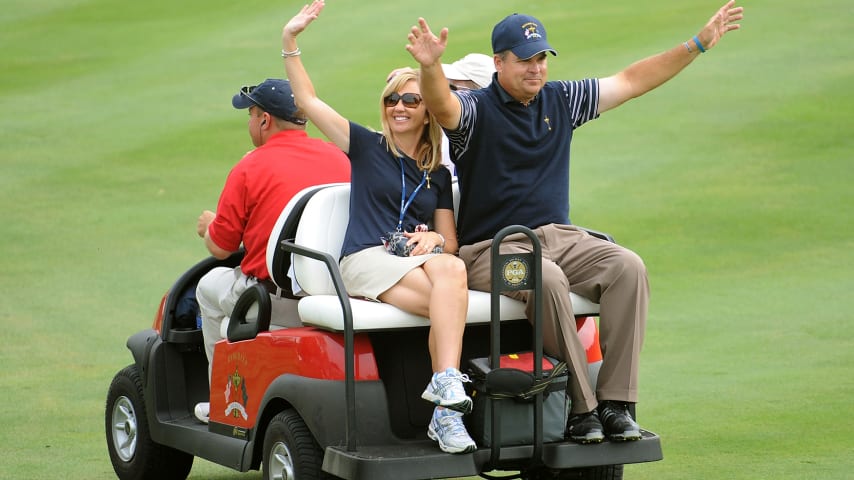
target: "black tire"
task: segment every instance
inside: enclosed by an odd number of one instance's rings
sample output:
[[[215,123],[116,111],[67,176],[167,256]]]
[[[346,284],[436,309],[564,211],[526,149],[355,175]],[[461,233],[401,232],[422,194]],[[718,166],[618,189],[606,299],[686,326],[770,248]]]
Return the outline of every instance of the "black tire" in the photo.
[[[595,467],[588,469],[588,475],[584,478],[587,480],[622,480],[624,467],[623,465],[611,465],[607,466]]]
[[[323,452],[317,443],[303,420],[294,409],[288,409],[279,413],[270,421],[264,438],[263,463],[263,480],[326,480],[336,478],[322,471]]]
[[[617,480],[622,480],[623,476],[623,465],[608,465],[604,466],[593,467],[563,471],[558,475],[557,480]]]
[[[105,412],[105,430],[110,459],[118,478],[122,480],[185,480],[189,474],[194,460],[193,455],[154,442],[150,435],[142,386],[137,367],[133,364],[118,372],[113,379],[108,391]]]
[[[623,476],[623,465],[610,465],[603,466],[562,470],[542,469],[538,469],[533,471],[525,472],[522,478],[529,480],[622,480]]]

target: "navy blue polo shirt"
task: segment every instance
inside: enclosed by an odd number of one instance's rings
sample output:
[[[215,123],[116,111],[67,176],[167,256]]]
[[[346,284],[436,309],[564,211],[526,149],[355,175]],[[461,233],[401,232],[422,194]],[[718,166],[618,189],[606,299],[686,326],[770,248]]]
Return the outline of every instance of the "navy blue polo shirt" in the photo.
[[[384,233],[395,230],[399,217],[401,202],[401,159],[391,152],[383,135],[354,123],[350,121],[350,135],[349,156],[351,163],[351,187],[349,213],[350,217],[342,248],[342,257],[382,243],[381,237]],[[403,230],[412,232],[417,224],[431,224],[436,209],[454,209],[451,185],[451,173],[443,166],[429,173],[430,182],[421,187],[407,210],[403,222]],[[407,199],[421,182],[423,174],[414,160],[405,155],[402,159]]]
[[[494,237],[501,228],[519,223],[533,229],[550,223],[569,224],[569,173],[570,145],[574,129],[597,117],[599,95],[597,79],[547,82],[537,96],[526,106],[511,97],[495,78],[491,85],[479,90],[454,92],[460,100],[462,109],[459,128],[454,131],[446,131],[450,143],[451,157],[455,164],[460,186],[460,202],[457,227],[461,246]]]

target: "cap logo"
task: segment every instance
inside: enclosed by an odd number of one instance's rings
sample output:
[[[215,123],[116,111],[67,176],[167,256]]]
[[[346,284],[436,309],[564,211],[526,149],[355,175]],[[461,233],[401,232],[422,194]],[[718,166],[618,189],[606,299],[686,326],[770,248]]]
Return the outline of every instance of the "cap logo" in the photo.
[[[537,23],[532,22],[528,22],[522,25],[523,31],[524,37],[525,35],[526,40],[530,40],[543,38],[541,34],[537,31],[538,27]]]

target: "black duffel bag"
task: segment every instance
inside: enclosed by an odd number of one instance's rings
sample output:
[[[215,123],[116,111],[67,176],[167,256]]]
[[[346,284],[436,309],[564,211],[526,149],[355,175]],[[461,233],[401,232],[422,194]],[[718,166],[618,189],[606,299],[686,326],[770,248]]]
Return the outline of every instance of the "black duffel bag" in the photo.
[[[535,378],[533,371],[533,352],[501,355],[498,368],[489,368],[489,359],[484,357],[470,360],[468,373],[471,380],[472,396],[474,403],[472,414],[467,416],[467,429],[479,446],[491,447],[495,437],[499,438],[500,446],[522,445],[533,443],[534,404],[533,399],[538,392],[543,392],[543,442],[563,441],[564,431],[570,408],[570,401],[565,392],[568,379],[566,364],[544,355],[541,378]],[[494,408],[498,417],[497,433],[492,432],[491,417]]]

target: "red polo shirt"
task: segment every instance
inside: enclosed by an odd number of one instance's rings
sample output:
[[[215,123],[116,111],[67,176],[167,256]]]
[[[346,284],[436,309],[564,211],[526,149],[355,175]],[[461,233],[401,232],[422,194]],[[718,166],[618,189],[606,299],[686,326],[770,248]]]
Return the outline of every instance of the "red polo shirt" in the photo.
[[[269,236],[281,212],[293,196],[304,188],[318,184],[350,181],[350,165],[348,157],[333,144],[309,136],[302,130],[285,130],[274,135],[263,145],[247,153],[233,168],[228,176],[217,206],[216,217],[209,226],[209,234],[214,243],[224,250],[235,251],[243,244],[246,252],[240,268],[244,274],[263,280],[270,277],[266,265],[266,249]]]

